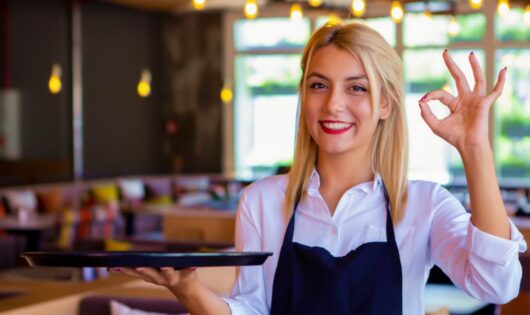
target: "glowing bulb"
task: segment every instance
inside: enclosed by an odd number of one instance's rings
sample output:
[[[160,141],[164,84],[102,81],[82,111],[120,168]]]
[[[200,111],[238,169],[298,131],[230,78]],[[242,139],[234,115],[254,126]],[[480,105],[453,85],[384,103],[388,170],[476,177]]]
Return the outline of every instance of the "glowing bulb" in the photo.
[[[499,0],[498,3],[497,9],[498,13],[502,16],[507,14],[508,13],[510,9],[510,5],[508,0]]]
[[[53,64],[51,73],[50,78],[48,83],[48,87],[50,91],[52,94],[56,94],[60,92],[62,88],[61,75],[61,67],[57,64]]]
[[[336,14],[330,13],[332,14],[329,14],[327,18],[328,18],[327,24],[332,25],[337,25],[342,23],[342,19],[338,16]]]
[[[364,0],[354,0],[352,1],[351,10],[355,17],[359,17],[363,16],[366,10],[366,4]]]
[[[313,7],[319,7],[323,2],[323,0],[308,0],[309,4]]]
[[[253,19],[257,17],[258,13],[258,9],[257,0],[247,0],[244,7],[244,13],[247,19]]]
[[[145,69],[143,69],[141,75],[140,82],[138,83],[137,90],[138,94],[142,97],[146,97],[150,95],[151,91],[151,85],[150,87],[151,81],[151,74],[149,70]]]
[[[205,0],[193,0],[192,2],[193,6],[196,10],[200,10],[204,8],[205,4]]]
[[[529,6],[528,4],[524,10],[524,24],[526,24],[526,26],[530,26],[530,3]]]
[[[58,77],[52,76],[52,78],[51,76],[48,84],[49,88],[49,89],[52,94],[56,94],[60,92],[62,87],[61,81]]]
[[[448,33],[450,37],[455,37],[460,31],[460,27],[458,23],[458,22],[454,16],[451,16],[451,18],[448,25]]]
[[[303,14],[301,6],[298,4],[294,4],[291,6],[290,15],[291,19],[296,20],[301,20],[303,16]]]
[[[469,4],[473,9],[477,10],[481,8],[482,6],[482,0],[469,0]]]
[[[401,23],[404,14],[403,9],[401,5],[400,1],[393,1],[391,5],[391,16],[394,22],[397,23]]]
[[[223,87],[223,88],[221,91],[220,96],[223,103],[228,103],[232,101],[233,97],[233,93],[231,89],[227,87]]]

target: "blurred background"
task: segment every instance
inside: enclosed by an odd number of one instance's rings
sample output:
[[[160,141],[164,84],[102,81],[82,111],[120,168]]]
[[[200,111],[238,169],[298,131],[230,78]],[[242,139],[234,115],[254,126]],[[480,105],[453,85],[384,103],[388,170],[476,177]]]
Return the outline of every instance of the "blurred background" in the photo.
[[[455,93],[455,85],[442,60],[443,49],[448,48],[472,85],[474,81],[467,58],[471,51],[477,55],[491,90],[501,68],[509,67],[503,93],[492,110],[490,134],[502,196],[511,219],[523,234],[530,240],[530,19],[530,0],[59,0],[0,0],[0,313],[8,315],[38,314],[110,314],[109,301],[118,300],[146,311],[171,312],[183,308],[169,292],[120,275],[109,275],[105,268],[30,268],[20,254],[29,251],[83,251],[87,250],[187,252],[233,250],[236,210],[242,188],[261,177],[287,171],[293,159],[302,49],[314,30],[331,20],[364,22],[378,31],[403,59],[410,151],[409,177],[443,183],[466,208],[470,209],[462,162],[456,151],[434,135],[420,117],[417,101],[428,91],[442,89]],[[520,295],[511,303],[501,306],[477,301],[456,288],[440,269],[432,268],[424,295],[425,314],[530,314],[530,255],[521,255],[523,270]],[[227,295],[235,278],[235,268],[201,270],[201,277],[216,293]],[[440,103],[432,105],[437,117],[448,115]]]
[[[0,186],[75,179],[87,179],[126,175],[180,173],[220,173],[241,178],[255,178],[274,173],[279,167],[288,166],[292,160],[298,99],[296,87],[301,74],[299,65],[302,48],[313,31],[331,19],[357,20],[378,30],[402,57],[405,71],[407,111],[410,137],[410,177],[448,183],[463,176],[462,163],[456,151],[432,134],[420,117],[416,102],[426,91],[442,88],[454,92],[454,85],[442,61],[441,52],[448,47],[472,83],[467,57],[472,50],[479,56],[491,88],[500,69],[507,65],[509,72],[504,92],[494,108],[491,138],[500,177],[504,180],[530,180],[530,8],[527,1],[462,0],[452,1],[321,0],[299,1],[209,0],[119,0],[113,1],[1,0],[1,47],[0,132]],[[446,114],[441,105],[435,111],[441,116]]]

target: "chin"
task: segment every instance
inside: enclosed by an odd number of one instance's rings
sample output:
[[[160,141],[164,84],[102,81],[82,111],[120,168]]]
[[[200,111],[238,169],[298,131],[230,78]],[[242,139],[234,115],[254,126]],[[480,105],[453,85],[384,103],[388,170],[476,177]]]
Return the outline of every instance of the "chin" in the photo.
[[[338,155],[351,152],[354,149],[350,147],[338,146],[319,146],[319,150],[323,153],[333,155]]]

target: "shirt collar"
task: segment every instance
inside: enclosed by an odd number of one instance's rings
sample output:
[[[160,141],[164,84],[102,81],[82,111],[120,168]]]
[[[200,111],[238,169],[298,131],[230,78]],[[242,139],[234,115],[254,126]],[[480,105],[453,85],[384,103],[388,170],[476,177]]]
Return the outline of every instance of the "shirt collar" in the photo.
[[[365,182],[354,186],[347,190],[346,193],[352,192],[356,190],[360,190],[366,193],[372,193],[377,191],[382,185],[382,180],[380,174],[376,173],[374,176],[374,180],[369,182]],[[319,190],[320,184],[320,177],[315,167],[310,177],[308,188],[308,192],[311,194]]]

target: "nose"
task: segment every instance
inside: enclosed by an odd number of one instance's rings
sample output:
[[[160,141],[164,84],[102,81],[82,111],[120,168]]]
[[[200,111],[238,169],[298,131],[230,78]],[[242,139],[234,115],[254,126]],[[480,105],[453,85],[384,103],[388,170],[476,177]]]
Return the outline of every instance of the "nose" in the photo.
[[[323,106],[323,110],[327,113],[333,114],[342,112],[344,109],[346,105],[345,103],[345,99],[341,90],[337,88],[329,89],[329,93],[327,98],[325,106]]]

